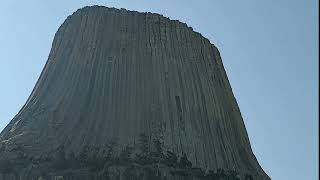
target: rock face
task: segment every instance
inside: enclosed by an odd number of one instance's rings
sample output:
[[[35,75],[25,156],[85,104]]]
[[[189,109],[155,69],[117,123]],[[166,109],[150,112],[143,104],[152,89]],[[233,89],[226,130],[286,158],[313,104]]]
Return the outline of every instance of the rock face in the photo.
[[[132,179],[190,179],[223,177],[233,173],[234,179],[251,179],[270,179],[260,167],[251,149],[247,133],[237,104],[233,94],[217,48],[201,35],[185,24],[153,13],[142,13],[126,10],[94,6],[80,9],[67,18],[56,33],[48,60],[38,81],[26,103],[20,111],[0,134],[0,179],[110,179],[129,179],[128,171]]]

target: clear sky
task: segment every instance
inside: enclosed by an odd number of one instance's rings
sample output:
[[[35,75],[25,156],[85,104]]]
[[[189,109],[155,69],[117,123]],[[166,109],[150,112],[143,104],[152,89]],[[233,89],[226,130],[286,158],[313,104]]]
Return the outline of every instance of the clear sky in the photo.
[[[259,162],[268,175],[275,180],[313,180],[318,179],[318,90],[318,51],[319,45],[318,38],[318,0],[312,0],[232,0],[115,0],[57,0],[53,1],[37,0],[1,0],[0,7],[0,131],[12,119],[26,101],[34,86],[48,57],[54,34],[66,17],[79,8],[95,4],[141,11],[157,12],[165,16],[185,22],[206,37],[219,48],[226,70],[245,122],[253,150]]]

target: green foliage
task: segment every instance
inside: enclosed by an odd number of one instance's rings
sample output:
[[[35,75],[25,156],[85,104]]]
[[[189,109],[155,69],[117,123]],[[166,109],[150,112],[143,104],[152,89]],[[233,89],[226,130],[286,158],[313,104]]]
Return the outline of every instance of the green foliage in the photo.
[[[137,155],[135,159],[136,162],[142,165],[151,164],[152,164],[152,161],[151,156],[149,143],[148,138],[146,135],[147,134],[141,133],[139,139],[139,147],[140,153],[138,154]]]
[[[209,171],[209,174],[205,176],[213,180],[218,180],[222,179],[229,180],[240,180],[238,176],[238,173],[235,171],[227,171],[223,169],[219,168],[218,168],[216,172],[212,171]]]
[[[192,164],[188,159],[185,153],[183,151],[181,158],[179,159],[178,166],[180,168],[191,168],[192,166]]]
[[[225,179],[226,177],[226,173],[224,169],[218,168],[217,171],[217,175],[220,179],[221,178]]]
[[[126,167],[124,170],[122,179],[127,180],[140,180],[140,177],[139,179],[138,174],[135,168],[131,167]]]
[[[145,156],[149,154],[150,150],[148,140],[148,138],[146,134],[142,133],[141,135],[140,133],[139,142],[141,153],[141,154],[145,155]]]
[[[93,150],[93,152],[92,156],[89,156],[87,160],[87,166],[89,166],[91,171],[93,172],[101,170],[103,167],[105,162],[103,158],[99,157],[98,156],[99,148],[95,148],[95,150]]]
[[[114,155],[114,149],[117,145],[116,141],[111,141],[110,145],[109,143],[108,146],[107,159],[111,159]]]
[[[100,163],[99,161],[100,166],[102,166],[114,164],[118,164],[119,159],[115,153],[115,149],[117,145],[116,140],[113,140],[106,144],[102,150],[102,156],[100,158]]]
[[[162,162],[164,158],[163,150],[162,146],[163,148],[163,146],[159,139],[154,139],[153,143],[155,151],[153,152],[151,152],[151,156],[154,162],[157,163]]]
[[[164,154],[163,149],[163,145],[159,138],[155,138],[151,148],[149,144],[149,139],[147,135],[142,134],[139,136],[138,147],[138,153],[134,157],[135,147],[128,145],[123,148],[118,157],[114,151],[117,145],[115,141],[111,141],[102,151],[98,148],[90,148],[86,146],[83,147],[77,157],[72,151],[66,157],[66,154],[64,146],[59,146],[53,156],[42,156],[40,160],[28,155],[18,148],[19,152],[23,153],[25,157],[13,162],[9,160],[0,160],[0,173],[12,173],[16,167],[26,167],[31,163],[44,163],[48,165],[39,170],[43,170],[42,176],[44,177],[48,171],[47,167],[60,171],[72,168],[76,169],[79,168],[89,168],[90,171],[95,172],[103,172],[101,171],[104,167],[111,166],[126,166],[127,170],[126,170],[125,176],[132,179],[135,175],[139,179],[137,172],[133,169],[142,166],[146,171],[147,169],[146,176],[150,179],[161,179],[158,163],[171,167],[169,172],[176,176],[191,176],[211,180],[218,180],[222,179],[229,180],[240,180],[236,171],[230,171],[219,168],[215,171],[210,170],[208,174],[205,174],[203,169],[199,168],[192,168],[192,164],[185,153],[183,152],[179,159],[173,151],[167,150]],[[253,180],[252,175],[246,174],[245,176],[245,180]],[[141,166],[137,166],[135,163],[139,164]]]
[[[132,161],[132,153],[134,148],[132,146],[128,146],[128,144],[121,152],[119,157],[120,163],[127,163]]]
[[[240,177],[239,179],[238,175],[236,171],[230,171],[228,175],[228,179],[233,180],[240,180]]]
[[[178,159],[175,153],[171,151],[168,150],[164,159],[164,164],[165,164],[170,167],[177,167],[177,163]]]
[[[80,152],[80,153],[77,159],[79,162],[81,166],[85,166],[88,162],[89,156],[89,148],[88,146],[84,146]]]
[[[245,180],[253,180],[253,179],[252,175],[246,174],[245,176]]]
[[[154,168],[146,168],[144,169],[145,173],[145,179],[150,180],[160,180],[162,179],[160,174],[158,170]]]

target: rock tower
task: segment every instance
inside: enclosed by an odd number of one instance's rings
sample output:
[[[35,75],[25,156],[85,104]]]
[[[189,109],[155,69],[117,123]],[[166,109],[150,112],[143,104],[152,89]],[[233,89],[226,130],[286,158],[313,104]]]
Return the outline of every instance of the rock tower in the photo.
[[[245,126],[224,69],[218,49],[199,33],[194,31],[184,23],[152,13],[142,13],[121,9],[93,6],[80,9],[67,18],[56,33],[47,62],[30,96],[23,107],[0,134],[0,178],[7,180],[20,179],[78,179],[165,180],[232,179],[270,179],[259,165],[251,149]]]

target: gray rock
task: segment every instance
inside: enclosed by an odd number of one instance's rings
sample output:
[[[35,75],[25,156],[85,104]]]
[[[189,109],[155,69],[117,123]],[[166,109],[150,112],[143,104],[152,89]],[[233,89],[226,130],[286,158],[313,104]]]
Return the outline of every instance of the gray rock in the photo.
[[[67,18],[56,33],[47,62],[28,100],[19,112],[0,134],[0,159],[7,159],[13,162],[16,176],[25,179],[47,178],[58,177],[57,172],[66,172],[52,168],[56,162],[64,162],[68,154],[74,154],[77,160],[87,157],[104,158],[109,149],[113,157],[127,157],[132,158],[136,156],[142,158],[144,151],[147,156],[162,157],[161,153],[153,154],[157,148],[164,152],[170,151],[178,157],[184,152],[193,168],[199,168],[207,172],[219,169],[233,170],[242,175],[249,174],[256,179],[270,179],[261,168],[252,151],[240,111],[227,78],[218,49],[199,33],[195,32],[184,23],[151,13],[141,13],[120,9],[93,6],[80,9]],[[107,170],[93,173],[85,171],[84,175],[79,175],[82,170],[77,174],[87,180],[109,171],[111,179],[124,176],[124,172],[128,172],[146,177],[146,170],[140,170],[138,165],[131,166],[138,168],[128,171],[122,170],[125,166],[109,163]],[[195,179],[194,173],[179,177],[170,175],[168,167],[158,169],[159,173],[167,179]],[[146,136],[146,150],[141,150],[141,134]],[[11,175],[0,175],[0,179],[13,179]],[[65,170],[72,165],[61,163]],[[159,142],[159,146],[153,148],[152,142]],[[138,164],[145,160],[148,164],[148,159],[138,159]],[[186,172],[173,170],[179,174]],[[86,146],[87,151],[81,153]],[[42,177],[41,173],[49,173]],[[70,174],[76,170],[69,170]],[[137,162],[132,160],[131,164]]]

